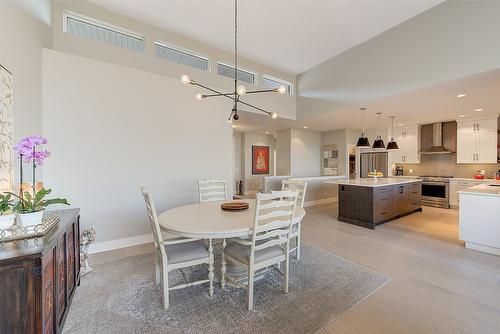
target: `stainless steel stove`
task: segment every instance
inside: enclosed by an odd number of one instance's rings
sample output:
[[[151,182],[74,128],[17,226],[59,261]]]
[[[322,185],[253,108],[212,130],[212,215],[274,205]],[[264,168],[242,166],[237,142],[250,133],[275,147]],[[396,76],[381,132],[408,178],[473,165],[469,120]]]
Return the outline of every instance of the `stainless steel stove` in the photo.
[[[422,205],[444,208],[450,208],[449,199],[449,183],[452,176],[421,176],[418,178],[422,180],[421,187],[421,199]]]

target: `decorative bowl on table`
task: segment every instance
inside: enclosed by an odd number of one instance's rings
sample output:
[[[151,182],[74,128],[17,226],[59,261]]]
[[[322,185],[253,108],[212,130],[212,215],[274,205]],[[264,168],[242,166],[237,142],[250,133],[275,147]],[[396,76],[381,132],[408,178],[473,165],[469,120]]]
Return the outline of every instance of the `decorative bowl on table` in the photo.
[[[240,201],[234,201],[230,202],[226,202],[221,204],[221,209],[227,211],[238,211],[245,210],[249,208],[249,203]]]
[[[369,172],[367,176],[371,178],[374,178],[375,180],[379,177],[383,177],[384,175],[383,173],[379,172]]]

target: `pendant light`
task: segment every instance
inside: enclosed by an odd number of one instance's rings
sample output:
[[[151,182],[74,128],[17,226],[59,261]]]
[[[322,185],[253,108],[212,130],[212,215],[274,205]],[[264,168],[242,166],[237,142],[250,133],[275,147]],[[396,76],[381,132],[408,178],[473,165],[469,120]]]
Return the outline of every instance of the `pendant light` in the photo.
[[[395,116],[390,116],[391,120],[391,137],[389,142],[387,146],[387,150],[395,150],[399,149],[398,145],[394,138],[394,120]]]
[[[378,117],[378,120],[377,135],[372,147],[374,149],[384,149],[385,147],[385,145],[380,135],[380,128],[381,112],[379,112],[377,113]]]
[[[370,147],[369,139],[366,137],[365,132],[365,123],[364,118],[365,120],[365,115],[366,107],[365,107],[360,108],[360,109],[362,113],[362,133],[360,137],[358,139],[356,147]]]

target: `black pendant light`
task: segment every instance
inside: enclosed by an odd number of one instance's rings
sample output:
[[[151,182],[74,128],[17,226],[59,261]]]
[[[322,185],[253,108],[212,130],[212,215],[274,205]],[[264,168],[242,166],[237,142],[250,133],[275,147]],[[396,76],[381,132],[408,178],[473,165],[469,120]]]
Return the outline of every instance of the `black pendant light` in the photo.
[[[362,112],[362,132],[361,136],[358,139],[356,147],[370,147],[369,139],[366,137],[365,132],[365,126],[364,117],[365,115],[366,107],[361,108],[360,109]]]
[[[395,150],[399,149],[398,145],[394,138],[394,120],[395,116],[390,116],[391,120],[391,138],[387,146],[387,150]]]
[[[380,126],[381,112],[378,112],[377,114],[378,116],[378,120],[377,135],[372,147],[374,149],[384,149],[385,147],[385,145],[380,135]]]

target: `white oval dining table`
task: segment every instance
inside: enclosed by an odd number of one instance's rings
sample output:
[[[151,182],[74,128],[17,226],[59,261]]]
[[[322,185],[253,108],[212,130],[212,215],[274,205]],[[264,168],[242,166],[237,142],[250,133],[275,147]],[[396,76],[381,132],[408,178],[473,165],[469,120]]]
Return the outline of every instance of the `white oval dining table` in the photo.
[[[223,211],[220,206],[224,201],[219,201],[189,204],[170,209],[160,214],[158,218],[160,226],[168,232],[175,235],[183,237],[203,239],[220,239],[236,237],[245,237],[251,234],[254,222],[256,200],[252,199],[246,199],[242,201],[249,203],[249,208],[241,211]],[[293,220],[299,220],[303,218],[305,214],[304,208],[297,207]]]
[[[254,221],[256,199],[246,199],[242,201],[249,203],[249,208],[241,211],[225,211],[221,209],[221,204],[229,201],[219,201],[191,204],[185,205],[170,209],[162,213],[158,217],[160,226],[169,233],[182,237],[201,239],[224,239],[238,237],[248,237],[252,232]],[[224,277],[231,277],[233,281],[246,281],[247,271],[230,263],[226,267],[226,262],[222,259],[220,268],[216,266],[216,278],[221,284],[222,289],[226,284]],[[300,221],[305,215],[305,209],[297,207],[294,217],[294,221]],[[254,277],[255,281],[262,279],[264,275],[260,274]],[[231,283],[227,283],[231,286],[237,287]]]

